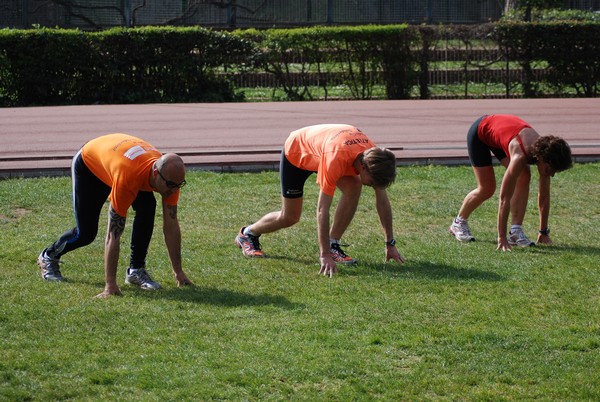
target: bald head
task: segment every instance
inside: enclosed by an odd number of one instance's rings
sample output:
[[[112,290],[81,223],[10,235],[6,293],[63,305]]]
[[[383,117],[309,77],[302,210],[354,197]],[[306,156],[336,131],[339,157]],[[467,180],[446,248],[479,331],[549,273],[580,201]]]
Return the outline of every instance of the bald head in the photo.
[[[161,174],[166,177],[170,181],[178,183],[182,182],[185,178],[185,174],[186,172],[184,163],[182,159],[179,155],[172,153],[168,153],[163,155],[157,160],[156,165]]]

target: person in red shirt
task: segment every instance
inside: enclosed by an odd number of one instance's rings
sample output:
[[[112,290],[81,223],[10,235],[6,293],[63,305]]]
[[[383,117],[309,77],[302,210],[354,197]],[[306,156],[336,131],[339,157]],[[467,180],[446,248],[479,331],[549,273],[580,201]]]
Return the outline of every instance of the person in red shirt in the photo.
[[[573,165],[570,147],[564,139],[554,136],[541,136],[527,123],[516,116],[499,114],[480,117],[471,127],[467,136],[469,157],[477,180],[477,187],[466,196],[456,217],[450,226],[449,231],[457,240],[466,242],[475,240],[468,225],[468,220],[472,212],[495,193],[496,183],[491,154],[493,153],[506,169],[500,188],[500,199],[497,218],[497,248],[504,251],[511,250],[512,246],[528,247],[536,244],[527,238],[522,227],[529,195],[529,188],[531,176],[529,165],[536,165],[539,173],[539,182],[538,205],[540,213],[540,220],[537,242],[551,244],[548,222],[550,205],[550,179],[558,172],[568,169]],[[509,213],[511,217],[511,227],[507,235],[507,225]]]
[[[304,185],[309,176],[316,172],[320,191],[317,208],[318,234],[320,253],[320,274],[332,276],[337,271],[337,263],[350,264],[356,262],[341,249],[339,241],[352,220],[356,210],[363,185],[374,187],[376,197],[376,207],[384,231],[386,248],[386,260],[405,261],[396,248],[393,234],[392,211],[386,188],[394,182],[396,174],[396,157],[390,150],[377,147],[365,134],[355,127],[344,124],[323,124],[306,127],[292,132],[286,141],[280,165],[282,200],[282,210],[269,213],[253,224],[242,228],[234,241],[246,257],[265,257],[258,240],[261,235],[294,225],[299,221],[302,211]],[[333,223],[330,228],[330,209],[336,188],[340,189],[342,193],[333,218]]]
[[[145,261],[154,226],[156,202],[153,192],[157,192],[162,196],[163,216],[163,232],[177,285],[193,285],[182,269],[181,250],[181,234],[177,216],[177,206],[180,190],[185,184],[185,165],[177,154],[162,154],[150,144],[138,138],[125,134],[111,134],[88,141],[75,156],[72,163],[73,203],[76,221],[76,227],[66,232],[54,243],[43,250],[38,257],[42,277],[49,281],[64,281],[59,265],[60,259],[66,253],[89,244],[94,240],[97,234],[100,213],[105,201],[109,199],[108,227],[105,244],[104,263],[106,284],[104,290],[98,297],[106,297],[121,294],[116,278],[121,236],[124,230],[127,212],[130,206],[135,212],[132,228],[130,264],[125,282],[149,290],[160,289],[160,284],[152,280],[145,268]]]

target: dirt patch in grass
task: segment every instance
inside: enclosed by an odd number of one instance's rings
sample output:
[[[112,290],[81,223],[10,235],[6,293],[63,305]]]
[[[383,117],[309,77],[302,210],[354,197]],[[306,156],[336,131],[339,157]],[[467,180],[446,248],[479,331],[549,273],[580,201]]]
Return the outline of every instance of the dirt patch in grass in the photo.
[[[30,211],[24,208],[16,208],[13,210],[7,215],[0,213],[0,222],[4,223],[17,221],[19,220],[28,213],[30,212]]]

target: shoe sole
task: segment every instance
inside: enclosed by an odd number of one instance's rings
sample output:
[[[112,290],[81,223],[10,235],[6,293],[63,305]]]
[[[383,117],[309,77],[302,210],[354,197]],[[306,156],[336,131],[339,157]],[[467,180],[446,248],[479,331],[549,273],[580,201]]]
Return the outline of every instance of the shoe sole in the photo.
[[[337,264],[350,265],[356,264],[357,262],[356,260],[346,261],[335,261],[335,260],[333,261]]]
[[[513,243],[509,242],[509,246],[510,245],[514,247],[522,247],[520,248],[534,247],[536,244],[534,242],[530,242],[530,243],[525,245],[521,245],[517,243]]]
[[[158,287],[145,287],[141,285],[134,283],[132,283],[127,280],[125,280],[125,284],[127,285],[139,287],[140,289],[152,291],[161,289],[161,288],[160,284]]]
[[[473,237],[467,240],[462,240],[457,237],[456,236],[454,232],[449,228],[448,230],[449,232],[457,241],[462,242],[475,242],[475,238]]]

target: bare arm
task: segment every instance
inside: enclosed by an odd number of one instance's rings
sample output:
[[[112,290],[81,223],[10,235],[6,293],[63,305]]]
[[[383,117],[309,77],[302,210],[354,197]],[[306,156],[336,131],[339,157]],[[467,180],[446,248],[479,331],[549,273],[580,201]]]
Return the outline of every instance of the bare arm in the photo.
[[[126,218],[121,216],[115,212],[111,205],[109,208],[107,233],[105,241],[104,261],[105,279],[105,288],[103,292],[96,297],[105,298],[111,295],[120,295],[121,292],[117,284],[116,278],[120,249],[120,239],[125,227]]]
[[[546,175],[540,175],[539,184],[538,201],[538,205],[540,216],[540,230],[547,229],[549,224],[550,200],[550,185],[551,177]],[[549,235],[544,235],[540,233],[538,236],[538,243],[552,244],[552,241]]]
[[[511,247],[508,242],[507,237],[507,225],[510,209],[511,200],[515,190],[517,181],[526,163],[526,158],[520,154],[512,156],[503,178],[500,191],[500,196],[497,221],[498,243],[498,250],[507,251],[511,250]]]
[[[376,203],[376,207],[381,224],[384,231],[385,241],[388,242],[394,239],[393,230],[393,217],[391,205],[386,189],[375,188]],[[404,263],[405,259],[400,254],[394,245],[386,245],[386,255],[385,257],[386,261],[393,259],[398,262]]]
[[[318,236],[320,252],[320,273],[324,275],[328,275],[331,277],[333,274],[338,272],[336,264],[333,260],[330,251],[330,242],[329,238],[330,226],[330,208],[332,203],[333,197],[325,194],[321,191],[319,195],[317,210]]]
[[[163,235],[173,270],[178,286],[191,285],[193,284],[187,277],[182,268],[181,247],[181,233],[177,215],[177,206],[169,206],[163,200],[162,204],[163,208]]]

